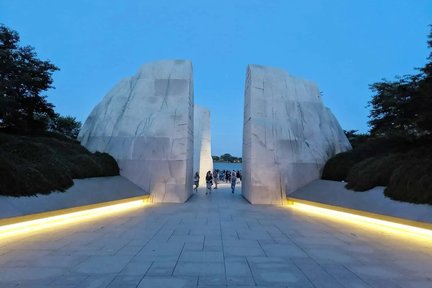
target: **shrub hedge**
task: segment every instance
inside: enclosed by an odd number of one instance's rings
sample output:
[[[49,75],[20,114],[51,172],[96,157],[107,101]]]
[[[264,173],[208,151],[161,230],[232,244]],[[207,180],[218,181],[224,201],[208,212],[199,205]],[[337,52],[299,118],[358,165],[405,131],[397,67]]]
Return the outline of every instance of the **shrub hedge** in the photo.
[[[346,180],[349,170],[358,162],[362,160],[361,156],[351,151],[348,151],[337,154],[328,160],[325,165],[323,171],[322,175],[322,179],[328,180],[339,181]]]
[[[415,203],[427,203],[432,204],[432,141],[431,137],[425,137],[414,140],[409,140],[394,137],[392,138],[384,138],[372,139],[360,145],[353,150],[338,154],[331,158],[324,167],[322,179],[340,181],[345,180],[347,183],[346,187],[358,191],[365,191],[377,186],[387,186],[385,190],[385,195],[395,200],[404,201]]]
[[[357,191],[364,191],[369,190],[377,186],[387,186],[394,170],[402,164],[404,160],[404,154],[396,153],[391,155],[372,157],[359,162],[351,167],[346,178],[347,183],[346,188],[351,189]]]
[[[413,150],[406,154],[406,158],[400,166],[395,169],[384,192],[386,196],[395,200],[411,202],[412,203],[423,203],[432,204],[432,149],[431,145],[426,147],[421,147]]]
[[[329,159],[324,167],[321,179],[337,181],[347,180],[348,174],[352,167],[364,160],[380,155],[384,155],[401,151],[408,151],[411,144],[408,140],[400,137],[394,137],[390,138],[382,138],[370,139],[358,145],[355,149],[345,152],[340,153]]]
[[[30,136],[15,135],[0,133],[0,195],[17,196],[29,196],[39,194],[48,194],[53,191],[63,191],[73,185],[72,179],[106,176],[113,176],[119,174],[119,169],[115,160],[109,155],[105,153],[92,153],[80,145],[79,142],[51,133],[46,133],[42,135]]]

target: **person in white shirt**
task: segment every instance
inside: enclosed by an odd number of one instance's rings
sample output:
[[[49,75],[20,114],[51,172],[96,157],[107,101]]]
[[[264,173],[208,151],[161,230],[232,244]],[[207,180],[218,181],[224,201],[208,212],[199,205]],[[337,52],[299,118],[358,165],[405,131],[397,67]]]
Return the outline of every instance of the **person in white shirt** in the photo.
[[[196,193],[197,191],[197,189],[199,185],[199,181],[200,177],[198,172],[196,172],[194,176],[194,183],[195,187],[193,189]]]

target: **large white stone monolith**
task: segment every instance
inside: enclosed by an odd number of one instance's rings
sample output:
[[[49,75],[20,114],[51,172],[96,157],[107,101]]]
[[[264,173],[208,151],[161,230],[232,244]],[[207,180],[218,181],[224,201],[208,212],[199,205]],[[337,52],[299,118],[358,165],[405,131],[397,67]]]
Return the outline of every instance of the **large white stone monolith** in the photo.
[[[255,204],[282,204],[288,194],[316,179],[320,178],[324,164],[333,155],[351,148],[349,143],[336,119],[329,109],[324,106],[318,89],[313,83],[289,75],[284,70],[256,65],[249,65],[247,69],[245,95],[243,142],[243,172],[242,193],[247,200]]]
[[[192,65],[190,61],[176,60],[152,62],[141,67],[135,76],[121,80],[102,100],[93,110],[83,125],[79,137],[81,143],[91,151],[102,151],[111,154],[118,162],[121,175],[125,177],[146,191],[150,192],[155,202],[184,202],[190,197],[192,188],[193,148],[193,103],[194,99],[193,88]]]
[[[211,138],[210,111],[207,109],[197,105],[195,105],[194,108],[194,158],[193,173],[198,172],[201,178],[200,183],[205,183],[205,176],[208,171],[213,171],[213,161],[211,155]]]

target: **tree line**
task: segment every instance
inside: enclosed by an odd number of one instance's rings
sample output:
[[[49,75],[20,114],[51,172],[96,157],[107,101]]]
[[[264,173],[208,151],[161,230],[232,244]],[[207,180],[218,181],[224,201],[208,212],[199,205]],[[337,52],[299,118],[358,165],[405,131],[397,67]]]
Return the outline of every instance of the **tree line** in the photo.
[[[394,80],[383,80],[370,85],[373,95],[369,103],[370,111],[368,124],[371,130],[367,133],[359,134],[357,130],[344,131],[347,137],[353,146],[352,150],[340,153],[329,159],[323,168],[322,178],[328,180],[343,181],[347,183],[345,187],[357,191],[367,191],[377,186],[385,186],[384,195],[395,200],[415,203],[432,204],[432,51],[431,51],[424,66],[416,69],[417,72],[412,75],[396,76]],[[432,49],[432,28],[427,39],[428,48]]]
[[[350,130],[345,132],[349,140],[355,145],[362,143],[370,137],[402,137],[412,139],[418,138],[432,134],[432,50],[427,57],[427,63],[422,67],[415,69],[419,72],[412,75],[395,76],[395,80],[383,80],[370,85],[370,88],[374,94],[368,104],[371,109],[370,111],[368,124],[370,128],[369,133],[357,133],[357,130]],[[428,36],[427,45],[429,49],[432,49],[432,28]]]
[[[213,161],[220,162],[238,163],[240,163],[242,162],[242,158],[241,157],[237,157],[230,155],[232,154],[226,153],[220,156],[212,156]]]
[[[59,133],[71,138],[76,138],[79,132],[81,123],[71,116],[63,116],[55,112],[55,106],[47,100],[46,96],[42,94],[46,90],[54,88],[53,84],[52,74],[60,69],[48,60],[39,60],[34,48],[30,46],[20,46],[20,38],[18,33],[2,24],[0,26],[0,131],[16,133],[35,134],[46,131]]]

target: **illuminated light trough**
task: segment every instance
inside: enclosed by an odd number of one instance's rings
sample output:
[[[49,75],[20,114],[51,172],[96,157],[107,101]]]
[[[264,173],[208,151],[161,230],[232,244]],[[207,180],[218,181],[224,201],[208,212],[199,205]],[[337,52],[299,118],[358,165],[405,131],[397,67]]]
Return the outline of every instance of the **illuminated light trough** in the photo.
[[[0,239],[4,239],[28,233],[63,225],[76,223],[105,216],[111,215],[140,208],[151,202],[151,198],[148,196],[141,196],[131,198],[77,207],[53,211],[6,219],[0,221]]]
[[[287,198],[287,204],[290,208],[310,214],[326,217],[335,220],[360,225],[367,228],[387,232],[401,236],[432,241],[432,224],[414,221],[388,216],[341,207],[304,200],[292,198]]]

